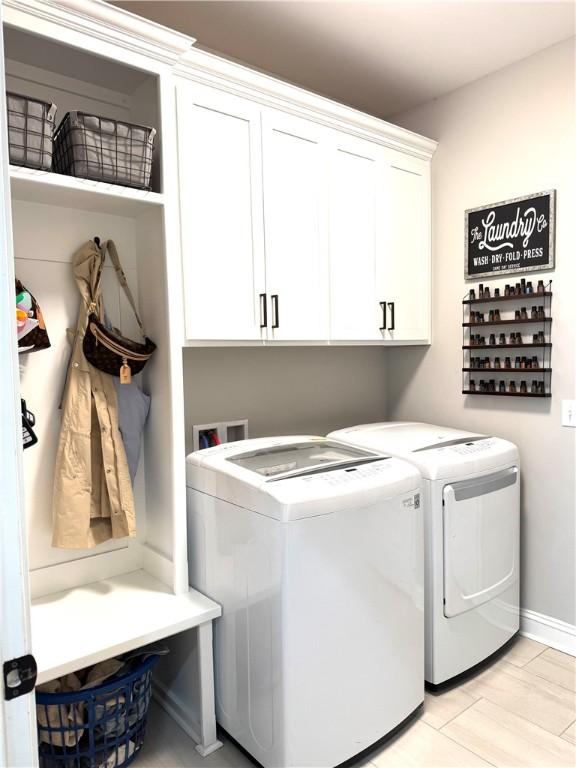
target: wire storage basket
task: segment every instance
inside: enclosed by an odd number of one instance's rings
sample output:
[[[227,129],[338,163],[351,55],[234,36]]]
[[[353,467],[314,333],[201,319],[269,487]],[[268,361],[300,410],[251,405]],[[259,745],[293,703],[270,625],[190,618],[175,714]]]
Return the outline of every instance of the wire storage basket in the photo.
[[[45,170],[50,170],[52,165],[53,143],[54,128],[55,124],[56,105],[23,95],[6,92],[9,153],[10,164]]]
[[[129,673],[96,686],[69,693],[46,693],[36,692],[36,698],[40,768],[121,768],[132,763],[143,745],[146,727],[148,709],[151,696],[152,670],[159,656],[152,656],[141,662]]]
[[[77,111],[66,113],[56,132],[54,151],[54,170],[58,173],[142,189],[150,189],[150,181],[155,129],[108,118],[92,115]]]

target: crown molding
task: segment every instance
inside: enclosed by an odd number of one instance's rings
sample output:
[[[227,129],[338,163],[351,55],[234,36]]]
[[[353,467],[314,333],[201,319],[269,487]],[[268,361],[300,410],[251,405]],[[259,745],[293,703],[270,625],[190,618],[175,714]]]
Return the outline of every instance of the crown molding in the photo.
[[[195,39],[145,19],[101,0],[3,0],[3,15],[5,23],[39,33],[42,31],[29,22],[34,20],[64,28],[70,32],[84,34],[106,43],[116,45],[135,53],[143,55],[165,64],[173,65],[196,43]]]
[[[304,89],[199,49],[189,49],[181,58],[173,70],[176,75],[246,98],[254,100],[265,105],[297,115],[375,142],[392,149],[425,159],[431,158],[437,146],[437,142]]]

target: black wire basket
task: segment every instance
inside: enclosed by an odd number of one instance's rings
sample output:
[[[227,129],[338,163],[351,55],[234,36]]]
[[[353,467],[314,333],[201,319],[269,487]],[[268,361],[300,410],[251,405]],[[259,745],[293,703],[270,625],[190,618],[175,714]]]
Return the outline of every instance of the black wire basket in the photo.
[[[50,170],[52,165],[53,143],[56,108],[54,104],[11,92],[6,92],[7,106],[7,116],[9,151],[10,164],[45,170]]]
[[[67,113],[59,125],[54,138],[54,170],[59,173],[99,181],[148,190],[150,186],[155,129],[108,118],[92,115],[82,112],[75,111]]]

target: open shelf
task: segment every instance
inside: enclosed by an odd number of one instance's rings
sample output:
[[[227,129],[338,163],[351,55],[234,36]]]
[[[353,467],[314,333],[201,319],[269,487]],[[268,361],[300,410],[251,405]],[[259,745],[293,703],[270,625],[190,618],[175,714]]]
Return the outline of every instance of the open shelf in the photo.
[[[482,373],[497,373],[502,379],[502,374],[520,373],[525,375],[529,373],[551,373],[553,369],[548,367],[532,368],[507,368],[503,367],[497,368],[494,367],[490,368],[481,368],[463,367],[461,372]]]
[[[463,345],[461,349],[467,349],[471,350],[480,349],[486,349],[497,350],[509,348],[552,348],[552,342],[536,343],[506,344],[501,344],[469,345]]]
[[[541,398],[547,398],[552,397],[550,393],[539,394],[531,393],[524,393],[518,392],[514,393],[508,392],[487,392],[472,390],[462,390],[462,394],[469,395],[477,395],[500,396],[522,397]]]
[[[220,616],[221,606],[194,590],[176,596],[168,587],[141,570],[132,572],[33,600],[31,610],[32,636],[32,650],[38,665],[38,684],[42,683],[197,626]]]
[[[101,182],[88,180],[55,173],[16,166],[10,166],[11,191],[13,199],[23,201],[51,205],[134,218],[146,213],[150,208],[163,205],[164,199],[162,194]]]
[[[505,296],[487,298],[467,299],[463,300],[462,304],[479,304],[483,303],[515,301],[522,299],[534,299],[542,297],[551,297],[553,292],[547,291],[545,292],[536,292],[524,294]]]
[[[547,318],[531,319],[517,319],[493,321],[471,322],[463,322],[461,327],[472,327],[476,328],[484,326],[509,325],[524,324],[540,324],[544,322],[552,322],[552,318],[546,317]]]

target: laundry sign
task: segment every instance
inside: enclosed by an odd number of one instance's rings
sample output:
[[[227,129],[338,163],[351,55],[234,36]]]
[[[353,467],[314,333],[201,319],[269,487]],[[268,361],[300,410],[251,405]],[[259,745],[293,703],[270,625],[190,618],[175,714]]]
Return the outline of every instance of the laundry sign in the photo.
[[[470,279],[508,273],[550,269],[554,267],[555,203],[555,189],[544,192],[467,210],[465,214],[465,279]]]

